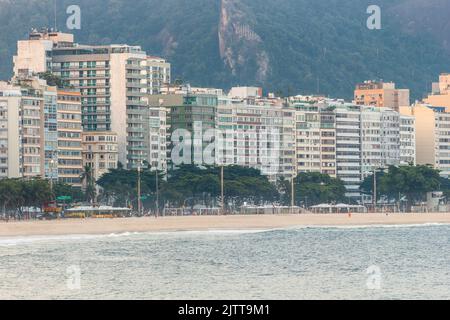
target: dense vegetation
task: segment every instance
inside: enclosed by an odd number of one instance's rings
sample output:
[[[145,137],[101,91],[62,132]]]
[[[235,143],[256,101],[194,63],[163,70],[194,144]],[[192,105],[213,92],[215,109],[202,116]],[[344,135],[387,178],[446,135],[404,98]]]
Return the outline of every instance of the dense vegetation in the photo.
[[[137,190],[138,174],[137,170],[127,170],[120,164],[117,169],[111,170],[97,182],[93,181],[92,170],[85,166],[82,176],[85,190],[58,183],[54,184],[52,189],[50,182],[42,179],[0,179],[0,216],[24,218],[28,208],[43,208],[47,203],[56,200],[70,206],[77,203],[106,204],[116,206],[137,208],[138,194]],[[175,168],[165,175],[161,172],[156,173],[147,165],[141,172],[141,199],[145,210],[155,210],[158,198],[158,208],[193,208],[200,206],[212,208],[221,206],[220,168],[214,167],[201,168],[191,165],[183,165]],[[291,182],[281,178],[275,185],[265,176],[261,175],[259,170],[237,166],[226,166],[224,170],[224,192],[226,209],[236,213],[243,204],[256,205],[275,204],[291,206]],[[439,172],[428,166],[392,166],[385,170],[377,172],[377,192],[378,200],[397,202],[405,198],[408,211],[414,204],[425,200],[427,192],[442,191],[446,197],[450,197],[450,180],[439,176]],[[308,207],[323,203],[348,203],[349,199],[345,197],[345,188],[342,181],[319,173],[302,173],[294,180],[295,194],[295,206]],[[364,180],[361,186],[362,192],[369,195],[373,193],[373,175]],[[99,194],[95,184],[101,188]]]
[[[79,188],[75,188],[69,185],[58,183],[53,185],[53,190],[49,181],[40,179],[33,179],[29,180],[23,179],[2,179],[0,182],[0,216],[12,218],[22,219],[28,214],[27,209],[30,208],[42,209],[44,205],[55,200],[59,197],[63,196],[69,199],[65,204],[82,201],[85,197],[83,193]]]
[[[433,191],[442,190],[448,195],[449,189],[449,180],[441,177],[439,171],[427,166],[402,166],[398,167],[392,166],[385,171],[378,172],[376,177],[377,193],[377,200],[383,199],[400,201],[404,197],[406,197],[408,212],[414,203],[426,200],[426,194]],[[370,176],[365,179],[360,187],[365,194],[373,195],[374,189],[374,177]]]
[[[147,168],[141,172],[141,188],[144,206],[148,208],[155,208],[157,182],[159,194],[159,209],[164,206],[177,207],[193,207],[198,204],[210,207],[220,207],[221,190],[220,185],[220,169],[216,167],[209,167],[201,169],[192,165],[183,165],[169,172],[167,179],[160,173],[158,173],[158,180],[155,172]],[[276,187],[270,183],[266,176],[262,176],[258,170],[234,166],[224,168],[224,194],[227,205],[237,208],[245,202],[257,204],[263,204],[277,201],[280,197]],[[137,203],[137,190],[138,172],[134,170],[125,170],[121,165],[118,169],[112,170],[98,181],[98,185],[103,189],[100,199],[116,206],[124,206],[132,204],[136,209]]]
[[[428,0],[377,0],[382,9],[382,30],[371,31],[366,28],[367,8],[373,0],[323,0],[319,1],[303,0],[242,0],[226,1],[232,7],[229,11],[232,22],[244,29],[248,26],[261,40],[255,44],[230,34],[226,45],[235,52],[236,73],[232,72],[221,56],[218,37],[221,18],[221,0],[135,0],[56,0],[58,4],[58,26],[63,31],[67,31],[65,24],[67,18],[66,9],[68,5],[79,4],[82,11],[82,29],[74,32],[78,41],[84,43],[125,43],[142,45],[149,53],[166,57],[173,63],[173,79],[182,79],[195,85],[225,87],[236,85],[261,85],[272,91],[311,93],[321,92],[329,95],[351,98],[355,82],[377,78],[397,82],[399,86],[411,88],[416,99],[429,90],[431,81],[436,80],[439,72],[447,72],[449,55],[445,28],[450,7],[442,1],[437,6]],[[25,38],[31,27],[53,26],[53,0],[0,0],[0,20],[2,24],[0,35],[0,78],[8,78],[12,71],[12,56],[16,50],[16,40]],[[266,78],[257,77],[254,62],[262,57],[267,57],[268,67]]]

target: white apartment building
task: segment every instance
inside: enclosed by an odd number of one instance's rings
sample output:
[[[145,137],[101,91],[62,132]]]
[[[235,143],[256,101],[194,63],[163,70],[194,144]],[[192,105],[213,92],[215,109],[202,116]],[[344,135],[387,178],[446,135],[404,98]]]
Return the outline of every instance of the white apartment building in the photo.
[[[219,100],[217,119],[217,128],[225,135],[221,146],[217,155],[221,161],[227,165],[239,165],[258,169],[272,180],[275,181],[277,177],[282,176],[291,178],[295,173],[295,151],[294,110],[284,110],[282,101],[277,99],[263,99],[251,100],[231,98],[222,96]]]
[[[119,161],[128,168],[136,168],[138,164],[147,159],[148,148],[145,143],[148,130],[146,118],[148,106],[145,98],[147,89],[147,55],[141,48],[123,45],[99,46],[81,46],[74,44],[72,48],[67,46],[55,48],[52,67],[52,72],[63,79],[67,84],[80,90],[82,96],[83,118],[83,127],[85,132],[97,131],[102,132],[110,131],[117,136]]]
[[[61,78],[66,85],[74,87],[80,91],[82,102],[82,123],[84,132],[109,132],[117,138],[119,161],[128,168],[135,168],[148,158],[150,151],[148,141],[149,130],[147,93],[155,94],[160,92],[162,86],[170,82],[170,64],[163,59],[155,57],[150,57],[139,46],[117,45],[92,46],[88,45],[81,45],[74,42],[73,35],[47,30],[32,30],[28,40],[18,41],[18,54],[14,59],[14,69],[16,74],[26,74],[50,71]],[[89,158],[84,161],[90,162]]]
[[[58,105],[57,109],[58,119],[57,123],[58,129],[58,178],[59,182],[77,187],[82,187],[81,179],[81,175],[83,171],[82,124],[81,97],[80,92],[65,90],[58,90]]]
[[[148,155],[148,162],[153,170],[154,169],[157,168],[157,170],[165,172],[167,169],[167,137],[168,133],[167,114],[167,109],[162,107],[150,107],[149,110],[149,139],[150,151]]]
[[[319,172],[321,171],[321,144],[320,121],[320,116],[319,107],[316,105],[296,105],[296,147],[297,171],[298,173]]]
[[[5,178],[21,178],[23,169],[22,164],[22,115],[21,111],[22,105],[22,96],[20,88],[11,85],[5,82],[0,82],[0,179]]]
[[[147,72],[148,94],[154,95],[155,94],[161,94],[161,88],[166,85],[166,86],[171,83],[171,64],[164,59],[159,57],[149,56],[147,58]]]
[[[319,172],[336,178],[336,141],[335,118],[335,113],[324,105],[319,103],[315,104],[311,103],[306,100],[297,100],[291,104],[295,108],[296,118],[296,127],[295,131],[296,139],[296,170],[298,173],[307,172]]]
[[[336,115],[334,111],[327,107],[325,107],[320,109],[321,123],[321,173],[326,174],[332,177],[337,177],[337,165],[336,158],[337,160],[336,151],[337,144],[336,137]]]
[[[400,164],[400,117],[399,113],[387,108],[369,107],[361,107],[361,138],[362,144],[361,148],[362,152],[362,173],[363,179],[368,176],[373,174],[375,169],[386,168],[392,165],[396,166]]]
[[[0,82],[0,98],[2,114],[0,142],[1,158],[0,163],[3,165],[0,170],[3,177],[14,178],[23,177],[27,178],[38,177],[45,178],[45,166],[46,162],[45,155],[44,110],[44,94],[45,90],[41,86],[41,81],[34,79],[29,81],[27,86],[22,86],[5,82]]]
[[[381,131],[382,153],[383,158],[382,167],[386,168],[390,166],[396,166],[400,165],[400,114],[394,110],[385,108],[381,108]]]
[[[347,191],[346,196],[357,201],[361,200],[360,186],[362,179],[361,173],[362,169],[361,165],[362,161],[361,144],[361,108],[352,104],[348,104],[340,101],[329,103],[335,108],[336,118],[336,155],[337,175],[345,184]]]
[[[416,148],[415,117],[406,115],[400,115],[400,165],[416,165]]]
[[[283,108],[283,122],[281,130],[280,160],[280,176],[287,178],[297,177],[296,162],[296,120],[295,122],[296,111],[291,108]]]

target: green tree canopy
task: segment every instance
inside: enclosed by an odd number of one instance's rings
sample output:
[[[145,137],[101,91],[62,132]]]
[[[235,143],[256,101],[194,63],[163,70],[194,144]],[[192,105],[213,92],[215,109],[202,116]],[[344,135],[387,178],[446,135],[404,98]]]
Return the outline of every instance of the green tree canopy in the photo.
[[[339,179],[334,178],[328,175],[319,173],[301,173],[294,180],[295,204],[299,206],[302,204],[309,207],[310,206],[317,205],[323,203],[340,203],[338,202],[348,203],[349,199],[345,197],[346,189],[344,183]],[[284,202],[286,205],[290,205],[291,201],[291,182],[286,180],[280,180],[280,186],[285,195]]]
[[[174,206],[180,207],[184,206],[188,207],[200,204],[207,206],[219,206],[221,193],[220,180],[220,168],[211,166],[202,168],[194,165],[182,165],[169,171],[166,177],[159,171],[157,180],[156,173],[148,168],[141,172],[141,194],[151,196],[144,203],[148,208],[154,204],[156,195],[156,184],[158,180],[160,207],[165,203]],[[259,204],[279,200],[279,194],[275,186],[258,170],[236,166],[229,166],[224,168],[224,194],[227,202],[237,206],[245,202]],[[123,167],[111,170],[96,183],[103,188],[103,198],[116,204],[124,205],[130,200],[136,205],[138,173],[136,170],[125,170]]]
[[[22,207],[31,207],[40,208],[52,199],[52,194],[50,184],[48,181],[36,178],[28,180],[22,179],[4,179],[0,180],[0,206],[4,215],[22,216]]]
[[[398,167],[394,166],[390,166],[386,172],[377,173],[377,198],[385,197],[389,199],[395,199],[399,200],[399,197],[406,197],[408,204],[408,210],[410,210],[412,205],[417,202],[424,200],[428,192],[436,191],[441,188],[442,179],[439,174],[439,171],[425,165],[415,166],[409,165],[411,166],[402,166]],[[361,190],[367,194],[373,194],[373,188],[374,186],[373,175],[365,179],[361,185]]]

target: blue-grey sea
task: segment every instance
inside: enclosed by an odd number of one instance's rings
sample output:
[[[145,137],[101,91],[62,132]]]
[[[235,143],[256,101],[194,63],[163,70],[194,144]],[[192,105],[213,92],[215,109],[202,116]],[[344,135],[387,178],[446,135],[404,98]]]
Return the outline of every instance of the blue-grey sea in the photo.
[[[0,238],[0,299],[363,299],[450,299],[450,225],[427,225],[423,226],[411,226],[300,228],[252,231],[248,230],[105,235],[101,236],[73,236],[18,238]]]

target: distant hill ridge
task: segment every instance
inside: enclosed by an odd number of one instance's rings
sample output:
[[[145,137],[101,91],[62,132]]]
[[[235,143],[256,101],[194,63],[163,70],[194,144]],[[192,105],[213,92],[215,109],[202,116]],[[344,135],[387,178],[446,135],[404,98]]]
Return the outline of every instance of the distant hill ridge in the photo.
[[[123,43],[142,46],[149,54],[163,56],[173,63],[173,79],[181,79],[194,85],[228,88],[234,85],[257,85],[271,91],[285,94],[304,93],[320,93],[336,97],[351,99],[355,83],[368,79],[382,79],[396,82],[399,87],[409,87],[414,98],[420,98],[431,89],[431,82],[436,80],[440,72],[450,72],[450,2],[446,0],[378,0],[382,13],[382,30],[370,30],[366,28],[367,8],[373,0],[189,0],[94,0],[57,0],[58,28],[67,32],[65,22],[67,18],[66,9],[69,5],[79,5],[82,13],[82,28],[74,32],[77,42],[90,44]],[[26,38],[29,30],[33,27],[54,26],[53,0],[0,0],[0,19],[2,23],[0,35],[0,78],[7,79],[12,75],[12,57],[15,53],[17,40]]]

